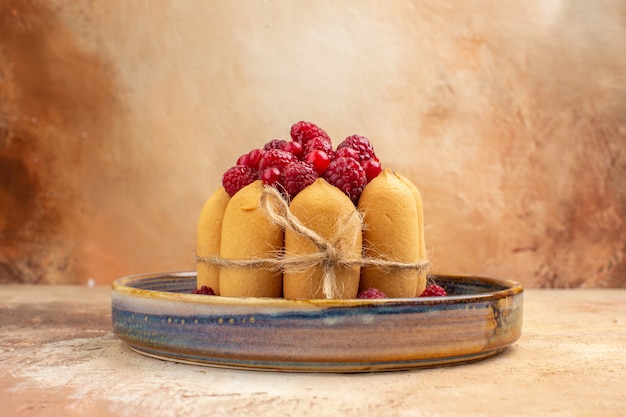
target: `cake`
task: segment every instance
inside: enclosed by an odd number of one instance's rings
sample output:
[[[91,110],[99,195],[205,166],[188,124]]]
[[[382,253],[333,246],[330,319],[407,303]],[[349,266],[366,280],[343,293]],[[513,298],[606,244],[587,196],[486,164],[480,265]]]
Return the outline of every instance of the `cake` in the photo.
[[[300,121],[290,128],[291,140],[274,139],[240,157],[223,175],[222,186],[209,197],[199,216],[196,249],[197,273],[197,293],[231,297],[281,297],[292,299],[410,298],[424,295],[428,282],[428,260],[426,256],[422,199],[419,190],[409,179],[382,166],[371,143],[365,136],[350,135],[334,148],[330,136],[316,124]],[[439,294],[431,288],[426,294]]]

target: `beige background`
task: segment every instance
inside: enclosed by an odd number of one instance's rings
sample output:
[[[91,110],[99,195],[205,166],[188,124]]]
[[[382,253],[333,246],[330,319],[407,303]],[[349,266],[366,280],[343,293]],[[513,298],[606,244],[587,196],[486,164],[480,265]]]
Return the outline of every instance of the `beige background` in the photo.
[[[241,154],[273,138],[286,138],[291,124],[302,119],[318,123],[339,143],[346,135],[358,133],[370,137],[384,165],[408,176],[420,187],[425,203],[426,239],[437,272],[485,274],[519,280],[528,287],[626,287],[626,8],[624,1],[434,1],[275,1],[109,0],[101,3],[72,0],[1,0],[0,11],[0,282],[84,283],[91,279],[103,285],[124,274],[192,268],[196,218],[205,199],[220,185],[221,175]]]

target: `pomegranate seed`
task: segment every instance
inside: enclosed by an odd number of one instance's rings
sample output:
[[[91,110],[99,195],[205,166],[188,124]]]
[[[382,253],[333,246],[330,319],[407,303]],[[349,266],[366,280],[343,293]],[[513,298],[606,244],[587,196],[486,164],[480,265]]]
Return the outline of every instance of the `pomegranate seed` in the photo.
[[[305,162],[311,164],[319,176],[322,176],[330,163],[330,159],[326,152],[319,150],[314,150],[306,155]]]
[[[236,165],[241,165],[250,166],[248,165],[249,161],[249,157],[248,154],[243,154],[238,159],[237,158]]]
[[[277,183],[280,179],[281,177],[281,171],[276,167],[269,167],[262,172],[261,179],[264,185],[273,185]]]
[[[237,160],[236,165],[242,165],[247,166],[254,169],[258,169],[260,161],[263,156],[263,151],[260,149],[254,149],[248,153],[240,156]]]
[[[366,174],[367,179],[368,183],[379,175],[382,170],[381,164],[378,160],[374,159],[368,159],[362,162],[362,166]],[[341,149],[347,149],[346,147]]]
[[[259,167],[260,162],[264,154],[264,151],[260,149],[254,149],[248,153],[248,164],[251,168],[258,169]]]

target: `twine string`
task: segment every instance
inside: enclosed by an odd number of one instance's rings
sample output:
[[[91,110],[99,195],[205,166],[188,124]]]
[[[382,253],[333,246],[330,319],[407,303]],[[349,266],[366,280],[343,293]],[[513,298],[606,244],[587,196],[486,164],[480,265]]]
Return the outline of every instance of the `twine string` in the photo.
[[[282,197],[277,189],[273,187],[265,187],[260,197],[260,206],[272,222],[279,225],[284,229],[297,233],[310,241],[317,247],[318,251],[310,255],[297,256],[283,255],[283,268],[290,270],[298,270],[318,264],[322,266],[322,292],[326,298],[331,299],[336,291],[336,267],[347,262],[353,265],[361,260],[348,258],[349,254],[342,254],[341,245],[334,245],[316,232],[303,224],[290,210],[287,202]],[[303,257],[309,258],[314,263],[310,265],[303,261]],[[339,230],[334,241],[338,241],[341,237],[342,230]],[[359,215],[358,229],[360,233],[362,222]],[[353,214],[358,216],[355,210]]]

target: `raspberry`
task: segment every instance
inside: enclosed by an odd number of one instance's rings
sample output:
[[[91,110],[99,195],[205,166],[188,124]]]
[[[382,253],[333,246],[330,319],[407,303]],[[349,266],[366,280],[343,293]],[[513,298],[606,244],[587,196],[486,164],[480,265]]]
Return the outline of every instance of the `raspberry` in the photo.
[[[357,298],[362,299],[373,299],[388,298],[386,294],[382,292],[375,288],[370,288],[362,291],[358,294]]]
[[[227,170],[224,174],[222,179],[222,183],[226,191],[231,197],[241,189],[258,179],[258,171],[245,165],[235,165]]]
[[[273,149],[282,149],[283,147],[287,142],[287,141],[280,139],[273,139],[265,144],[263,148],[265,151]]]
[[[442,296],[446,296],[447,294],[444,288],[438,285],[434,284],[427,286],[420,296],[421,297],[429,297]]]
[[[355,159],[355,160],[359,160],[360,158],[358,153],[355,149],[348,147],[343,147],[338,149],[335,153],[335,157],[351,157]]]
[[[211,287],[203,286],[201,288],[197,288],[192,291],[192,294],[213,295],[215,295],[215,294],[214,290]]]
[[[306,155],[315,150],[321,150],[325,152],[331,159],[334,152],[330,139],[325,138],[321,136],[311,139],[304,143],[304,149],[303,154]]]
[[[301,121],[291,126],[290,132],[291,138],[295,141],[299,142],[304,145],[310,140],[320,136],[328,140],[330,144],[331,140],[327,133],[316,125],[309,122]]]
[[[330,157],[324,151],[320,150],[314,150],[306,155],[305,160],[308,164],[311,164],[319,176],[324,174],[330,162]]]
[[[314,182],[318,178],[318,174],[311,165],[303,162],[291,163],[283,172],[282,182],[285,189],[291,200],[301,191],[306,187]]]
[[[304,155],[304,151],[303,146],[300,142],[292,141],[288,142],[286,142],[281,149],[292,154],[297,158],[300,159]]]
[[[348,157],[340,157],[330,162],[326,171],[324,177],[328,182],[341,190],[356,204],[367,182],[366,174],[363,168],[355,159]]]
[[[374,159],[378,160],[375,154],[373,147],[370,142],[366,137],[357,135],[353,135],[345,138],[337,147],[337,152],[342,148],[347,147],[351,148],[357,151],[359,155],[359,162],[362,162],[368,159]]]
[[[263,172],[266,168],[275,167],[281,171],[288,165],[293,162],[297,162],[297,158],[292,154],[283,150],[279,149],[271,149],[266,151],[260,161],[259,167],[259,171]]]

